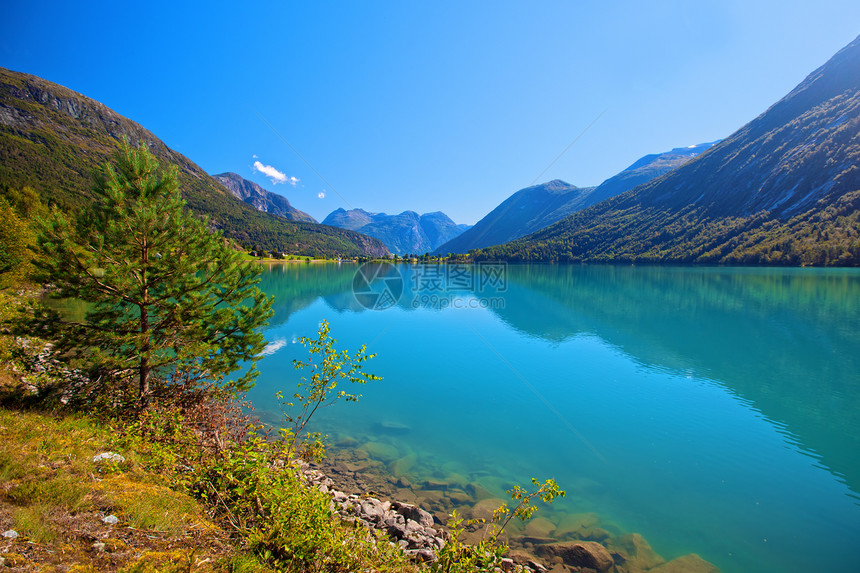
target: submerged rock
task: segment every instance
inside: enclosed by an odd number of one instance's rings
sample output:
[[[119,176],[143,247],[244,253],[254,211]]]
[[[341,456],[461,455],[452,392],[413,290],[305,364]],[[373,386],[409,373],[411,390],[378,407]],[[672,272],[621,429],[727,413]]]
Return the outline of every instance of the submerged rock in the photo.
[[[448,488],[457,488],[462,489],[466,487],[469,483],[468,479],[460,473],[452,472],[445,477],[442,481],[446,484]]]
[[[336,446],[342,448],[350,448],[354,447],[358,445],[358,441],[351,436],[341,436],[335,443]]]
[[[649,573],[720,573],[719,569],[710,563],[704,560],[696,554],[689,554],[670,561],[659,566],[649,570]]]
[[[647,541],[639,534],[630,534],[611,539],[606,545],[616,563],[626,573],[633,573],[641,571],[646,571],[665,563],[665,559],[655,552]]]
[[[535,571],[542,572],[547,570],[544,566],[535,559],[534,556],[526,552],[519,550],[512,550],[507,554],[515,564],[526,566]]]
[[[447,509],[446,497],[444,492],[437,490],[422,490],[416,493],[416,496],[421,506],[427,507],[433,510],[446,511]]]
[[[495,497],[490,491],[478,483],[473,482],[468,484],[464,487],[464,490],[475,499],[480,500]]]
[[[379,442],[367,442],[358,449],[363,450],[372,458],[387,463],[397,459],[400,457],[398,450],[394,446]]]
[[[589,568],[602,573],[609,572],[614,566],[614,562],[608,550],[598,542],[585,541],[581,542],[568,542],[556,543],[540,546],[537,550],[543,555],[549,557],[557,556],[561,558],[564,564],[571,567]]]
[[[556,527],[551,521],[544,517],[538,517],[529,521],[525,526],[524,531],[527,536],[538,537],[550,537]]]
[[[460,506],[473,506],[477,501],[464,491],[456,489],[446,491],[446,496],[451,500],[452,504]]]
[[[452,465],[444,472],[439,465],[411,453],[403,456],[393,444],[370,440],[358,450],[337,453],[337,458],[327,460],[324,466],[326,474],[302,468],[309,480],[318,487],[330,483],[327,493],[332,497],[330,508],[342,519],[384,532],[392,544],[400,547],[415,560],[433,559],[444,545],[447,533],[442,530],[454,507],[463,518],[491,520],[493,512],[501,505],[510,502],[490,493],[498,488],[492,478],[473,473],[466,479]],[[509,555],[516,572],[520,566],[527,572],[640,573],[654,571],[658,573],[679,573],[689,566],[691,573],[716,573],[717,569],[697,556],[685,556],[669,563],[653,551],[643,537],[637,534],[621,535],[610,525],[606,526],[615,533],[599,527],[600,517],[594,513],[560,515],[558,525],[540,516],[527,523],[514,520],[509,523],[502,538],[513,548]],[[466,527],[460,541],[477,543],[485,538],[493,524],[485,523]],[[395,477],[395,469],[404,472],[409,471],[416,480],[426,476],[435,476],[438,481],[413,483],[404,476]],[[384,466],[380,461],[384,458],[391,458]],[[473,480],[462,487],[457,486],[469,479]],[[549,571],[540,561],[553,566]]]
[[[446,490],[449,484],[446,482],[432,479],[428,479],[423,482],[423,488],[429,490]]]
[[[390,467],[390,471],[392,475],[399,478],[408,474],[415,464],[418,455],[412,453],[400,458],[393,462]]]
[[[486,498],[488,499],[483,499],[474,505],[470,511],[470,517],[473,519],[484,519],[488,521],[492,519],[494,512],[503,504],[507,503],[506,500],[498,498]]]
[[[407,425],[399,422],[393,421],[383,421],[378,424],[378,426],[382,431],[393,434],[401,434],[408,433],[412,429]]]
[[[581,539],[585,538],[584,532],[597,526],[600,521],[598,515],[592,512],[581,513],[566,515],[560,521],[555,531],[556,537],[570,537],[574,539]]]

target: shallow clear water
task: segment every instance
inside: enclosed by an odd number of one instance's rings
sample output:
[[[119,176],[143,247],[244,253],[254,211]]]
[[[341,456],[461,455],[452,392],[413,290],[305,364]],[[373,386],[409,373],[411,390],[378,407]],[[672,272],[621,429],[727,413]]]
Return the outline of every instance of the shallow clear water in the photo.
[[[338,437],[380,441],[415,459],[412,476],[441,479],[455,473],[502,498],[511,485],[554,476],[568,497],[539,513],[557,524],[569,513],[595,512],[610,532],[639,532],[667,559],[694,552],[726,571],[860,571],[860,272],[852,270],[509,265],[495,288],[440,288],[426,280],[428,267],[397,266],[405,283],[398,303],[384,310],[366,310],[353,295],[355,265],[275,265],[263,275],[262,288],[275,296],[275,317],[266,332],[269,355],[260,362],[261,376],[250,397],[260,411],[276,411],[275,391],[291,392],[298,377],[290,362],[306,355],[295,338],[314,335],[321,319],[329,320],[338,348],[354,349],[363,344],[378,355],[367,367],[385,380],[363,386],[360,404],[338,404],[321,412],[312,427]],[[379,422],[405,425],[409,431],[390,433]]]

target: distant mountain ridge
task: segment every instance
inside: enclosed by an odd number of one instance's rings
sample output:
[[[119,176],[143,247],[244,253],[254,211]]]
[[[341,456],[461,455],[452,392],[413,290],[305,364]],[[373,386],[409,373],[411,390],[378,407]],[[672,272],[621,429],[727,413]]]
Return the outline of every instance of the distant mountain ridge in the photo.
[[[508,244],[476,251],[476,257],[527,260],[611,262],[767,264],[788,265],[860,265],[860,60],[860,36],[807,77],[801,84],[755,119],[705,153],[661,177],[574,214],[552,226]]]
[[[711,147],[714,142],[673,149],[668,152],[644,156],[623,171],[595,187],[580,188],[560,180],[555,180],[523,189],[513,194],[465,233],[436,249],[438,253],[465,253],[473,249],[505,243],[535,232],[561,220],[573,213],[603,200],[631,189],[637,185],[669,172]]]
[[[554,180],[549,182],[521,189],[508,198],[467,231],[438,247],[435,252],[445,254],[450,252],[463,253],[475,248],[503,243],[528,234],[563,218],[583,203],[595,188],[580,188],[560,180]]]
[[[294,221],[302,221],[312,223],[317,223],[316,219],[310,215],[292,206],[287,198],[283,196],[265,189],[253,182],[248,180],[233,172],[228,172],[211,176],[222,184],[236,197],[262,211]]]
[[[0,184],[18,188],[30,186],[38,192],[43,202],[56,204],[66,211],[83,212],[92,200],[93,175],[117,150],[122,137],[127,137],[132,145],[145,142],[164,168],[177,165],[181,192],[191,211],[209,217],[209,224],[244,245],[305,255],[379,256],[388,254],[388,250],[376,239],[349,231],[301,221],[292,221],[260,211],[237,198],[185,156],[170,149],[150,131],[98,102],[64,87],[31,75],[0,68]]]
[[[600,184],[589,197],[588,206],[592,205],[630,190],[638,185],[648,182],[673,170],[693,159],[719,142],[717,141],[677,148],[662,153],[645,155],[621,172]]]
[[[381,240],[392,252],[400,255],[407,254],[420,254],[431,252],[439,246],[467,230],[470,226],[457,224],[442,212],[433,212],[420,215],[413,211],[405,211],[396,215],[389,215],[385,213],[370,213],[361,209],[345,210],[341,208],[332,212],[324,219],[323,224],[353,230]]]

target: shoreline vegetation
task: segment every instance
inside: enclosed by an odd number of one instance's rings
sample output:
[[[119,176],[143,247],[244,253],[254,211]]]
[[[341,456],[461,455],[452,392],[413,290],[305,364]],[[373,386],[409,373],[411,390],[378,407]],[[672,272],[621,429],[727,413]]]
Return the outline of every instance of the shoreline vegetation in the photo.
[[[0,205],[14,234],[4,237],[0,282],[0,565],[15,571],[75,572],[112,571],[344,572],[349,571],[461,573],[476,571],[639,573],[714,572],[718,569],[693,554],[665,561],[638,535],[614,536],[590,521],[558,540],[533,517],[539,506],[565,495],[553,479],[512,486],[507,495],[428,484],[433,500],[398,476],[388,498],[376,494],[399,473],[367,445],[338,443],[338,455],[325,462],[326,441],[309,423],[317,409],[338,401],[359,401],[349,388],[380,379],[363,369],[373,355],[337,349],[324,320],[315,338],[301,338],[309,358],[294,363],[305,377],[281,402],[284,419],[263,425],[243,400],[265,345],[261,329],[271,315],[271,300],[256,287],[260,271],[232,242],[189,213],[179,194],[176,169],[162,170],[144,144],[135,149],[127,143],[96,178],[99,200],[83,218],[43,207],[35,193],[5,189]],[[64,314],[41,303],[44,296],[78,300],[78,312]],[[520,530],[526,539],[512,551],[508,544]],[[272,262],[302,262],[294,256]]]

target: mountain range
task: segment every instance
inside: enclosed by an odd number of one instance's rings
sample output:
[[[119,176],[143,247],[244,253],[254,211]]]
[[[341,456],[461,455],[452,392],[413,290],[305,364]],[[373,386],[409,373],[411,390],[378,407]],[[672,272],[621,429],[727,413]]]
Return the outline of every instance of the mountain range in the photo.
[[[467,231],[437,249],[437,254],[464,253],[474,249],[505,243],[535,232],[563,219],[577,211],[633,188],[637,185],[669,172],[711,147],[714,142],[674,149],[667,152],[644,156],[626,169],[595,187],[580,188],[560,180],[556,180],[522,189],[512,195]]]
[[[312,256],[384,256],[389,252],[379,240],[350,231],[300,220],[291,220],[262,211],[239,199],[185,156],[170,149],[150,131],[98,102],[66,88],[34,76],[0,68],[0,185],[15,188],[30,187],[37,191],[42,201],[76,213],[84,212],[92,200],[93,174],[111,159],[124,136],[134,146],[144,141],[163,167],[177,166],[180,188],[191,211],[208,218],[210,226],[218,229],[245,248],[260,248]]]
[[[356,231],[381,240],[391,252],[401,255],[406,254],[423,254],[432,251],[467,230],[470,226],[457,224],[442,212],[433,212],[420,215],[413,211],[405,211],[396,215],[390,215],[383,213],[372,213],[359,209],[336,209],[324,219],[323,224]]]
[[[310,215],[292,206],[286,197],[269,191],[254,182],[246,180],[236,173],[228,172],[211,176],[229,190],[234,196],[251,205],[257,209],[290,220],[317,223],[316,219]]]
[[[860,265],[860,37],[849,44],[769,109],[723,141],[646,156],[595,188],[582,188],[557,180],[523,189],[512,195],[471,228],[457,224],[441,212],[420,215],[409,210],[397,215],[338,209],[318,225],[311,216],[292,207],[288,200],[230,172],[210,177],[188,158],[170,149],[151,132],[90,98],[36,77],[0,68],[0,187],[34,187],[43,201],[74,213],[83,213],[92,199],[93,175],[114,153],[123,137],[135,145],[144,141],[164,166],[178,166],[180,186],[189,207],[242,246],[306,255],[379,256],[429,252],[472,252],[476,260],[803,265]]]
[[[512,242],[474,251],[477,260],[492,259],[547,261],[740,264],[803,265],[860,265],[860,36],[762,114],[696,158],[662,176],[578,212],[546,228]]]

